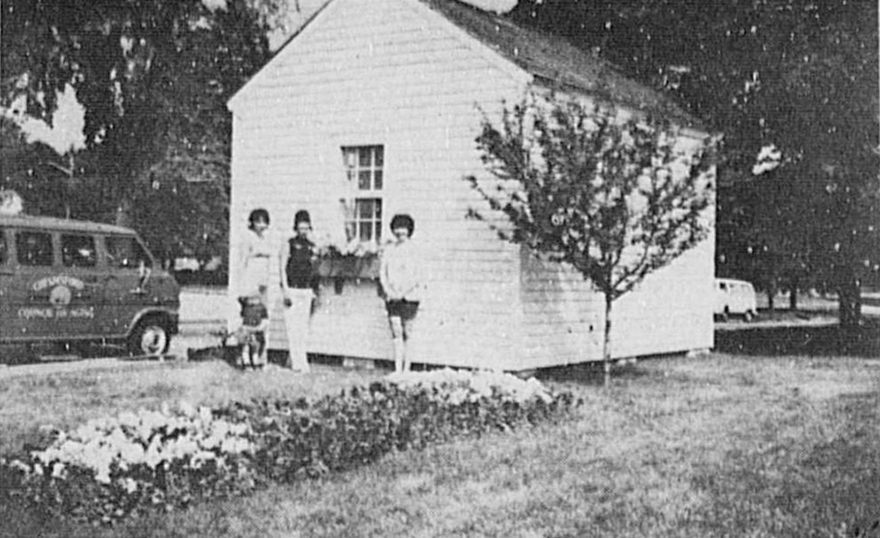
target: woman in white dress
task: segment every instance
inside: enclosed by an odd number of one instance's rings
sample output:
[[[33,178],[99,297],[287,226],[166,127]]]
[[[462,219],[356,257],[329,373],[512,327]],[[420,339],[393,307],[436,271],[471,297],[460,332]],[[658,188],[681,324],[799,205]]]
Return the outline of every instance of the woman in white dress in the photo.
[[[261,208],[252,211],[249,216],[249,232],[245,234],[240,252],[241,284],[239,296],[244,297],[256,295],[260,296],[264,306],[268,307],[268,289],[270,260],[275,254],[276,250],[271,243],[267,231],[270,221],[268,211]]]

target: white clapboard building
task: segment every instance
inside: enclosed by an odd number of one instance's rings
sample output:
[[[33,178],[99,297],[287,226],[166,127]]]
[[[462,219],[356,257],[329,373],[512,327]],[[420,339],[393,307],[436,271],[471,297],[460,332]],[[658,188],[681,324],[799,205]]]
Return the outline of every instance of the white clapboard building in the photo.
[[[612,66],[556,37],[517,26],[507,18],[452,0],[329,0],[229,102],[233,121],[230,259],[234,261],[251,209],[268,208],[278,238],[289,232],[297,209],[310,210],[316,235],[342,235],[346,222],[360,237],[390,239],[388,224],[394,213],[407,212],[416,219],[414,239],[421,245],[431,272],[410,348],[413,362],[519,371],[602,359],[603,299],[580,275],[557,264],[548,263],[499,238],[484,222],[466,218],[468,210],[486,207],[463,177],[488,177],[475,145],[483,112],[497,115],[503,102],[516,103],[528,92],[552,90],[613,106],[627,114],[649,114],[673,120],[693,142],[706,137],[696,122],[660,95],[620,75]],[[713,346],[712,301],[714,266],[714,236],[647,279],[638,289],[614,303],[613,355],[619,358],[706,349]],[[376,282],[368,278],[324,279],[313,316],[308,348],[311,353],[384,360],[392,354],[389,330]],[[271,349],[287,348],[277,290],[273,288]],[[233,263],[230,290],[234,295],[239,272]]]

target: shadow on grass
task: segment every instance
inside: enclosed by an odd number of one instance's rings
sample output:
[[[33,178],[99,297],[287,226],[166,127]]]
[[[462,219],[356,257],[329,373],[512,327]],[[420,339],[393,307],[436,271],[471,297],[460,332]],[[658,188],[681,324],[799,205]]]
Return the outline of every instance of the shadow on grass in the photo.
[[[715,351],[733,354],[770,356],[789,355],[822,356],[833,355],[855,357],[880,357],[880,319],[866,319],[862,326],[855,328],[844,328],[838,325],[814,326],[760,327],[730,331],[715,331]]]
[[[574,383],[582,385],[604,386],[604,368],[602,362],[587,362],[583,363],[541,369],[534,374],[539,380],[568,383]],[[617,382],[623,379],[631,380],[652,375],[644,369],[640,369],[635,361],[613,361],[611,375],[612,382]]]

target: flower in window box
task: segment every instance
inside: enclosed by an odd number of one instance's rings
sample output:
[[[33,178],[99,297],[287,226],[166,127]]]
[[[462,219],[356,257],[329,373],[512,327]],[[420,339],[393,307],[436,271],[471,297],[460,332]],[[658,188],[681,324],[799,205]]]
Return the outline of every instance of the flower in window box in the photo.
[[[375,241],[361,241],[357,239],[352,239],[345,242],[338,243],[332,242],[318,245],[318,257],[328,259],[351,258],[366,258],[377,257],[380,249]]]
[[[317,271],[320,276],[334,278],[348,278],[374,280],[378,279],[379,257],[380,248],[375,241],[360,241],[355,239],[344,242],[325,242],[318,245]]]

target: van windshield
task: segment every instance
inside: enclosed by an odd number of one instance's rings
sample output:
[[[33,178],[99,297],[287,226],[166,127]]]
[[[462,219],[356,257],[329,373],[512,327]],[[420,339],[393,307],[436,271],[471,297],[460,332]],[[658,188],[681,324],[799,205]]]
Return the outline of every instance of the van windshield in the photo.
[[[138,269],[142,264],[149,268],[152,264],[150,258],[143,246],[139,243],[135,237],[117,236],[112,236],[105,239],[108,259],[108,264],[112,267]]]

